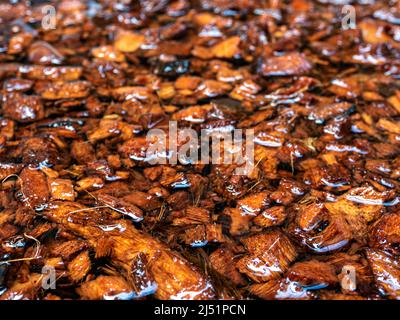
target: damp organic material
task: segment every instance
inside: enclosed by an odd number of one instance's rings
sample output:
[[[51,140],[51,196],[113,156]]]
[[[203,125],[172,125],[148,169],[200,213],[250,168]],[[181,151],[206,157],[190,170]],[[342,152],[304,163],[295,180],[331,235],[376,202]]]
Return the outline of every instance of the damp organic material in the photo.
[[[23,299],[345,299],[400,299],[400,5],[399,1],[269,0],[243,0],[33,1],[1,1],[0,10],[0,300]],[[239,164],[181,162],[153,164],[146,151],[157,141],[146,138],[151,129],[169,130],[171,121],[176,122],[178,134],[189,128],[197,132],[219,133],[250,129],[254,130],[254,167],[243,175],[234,174]]]

